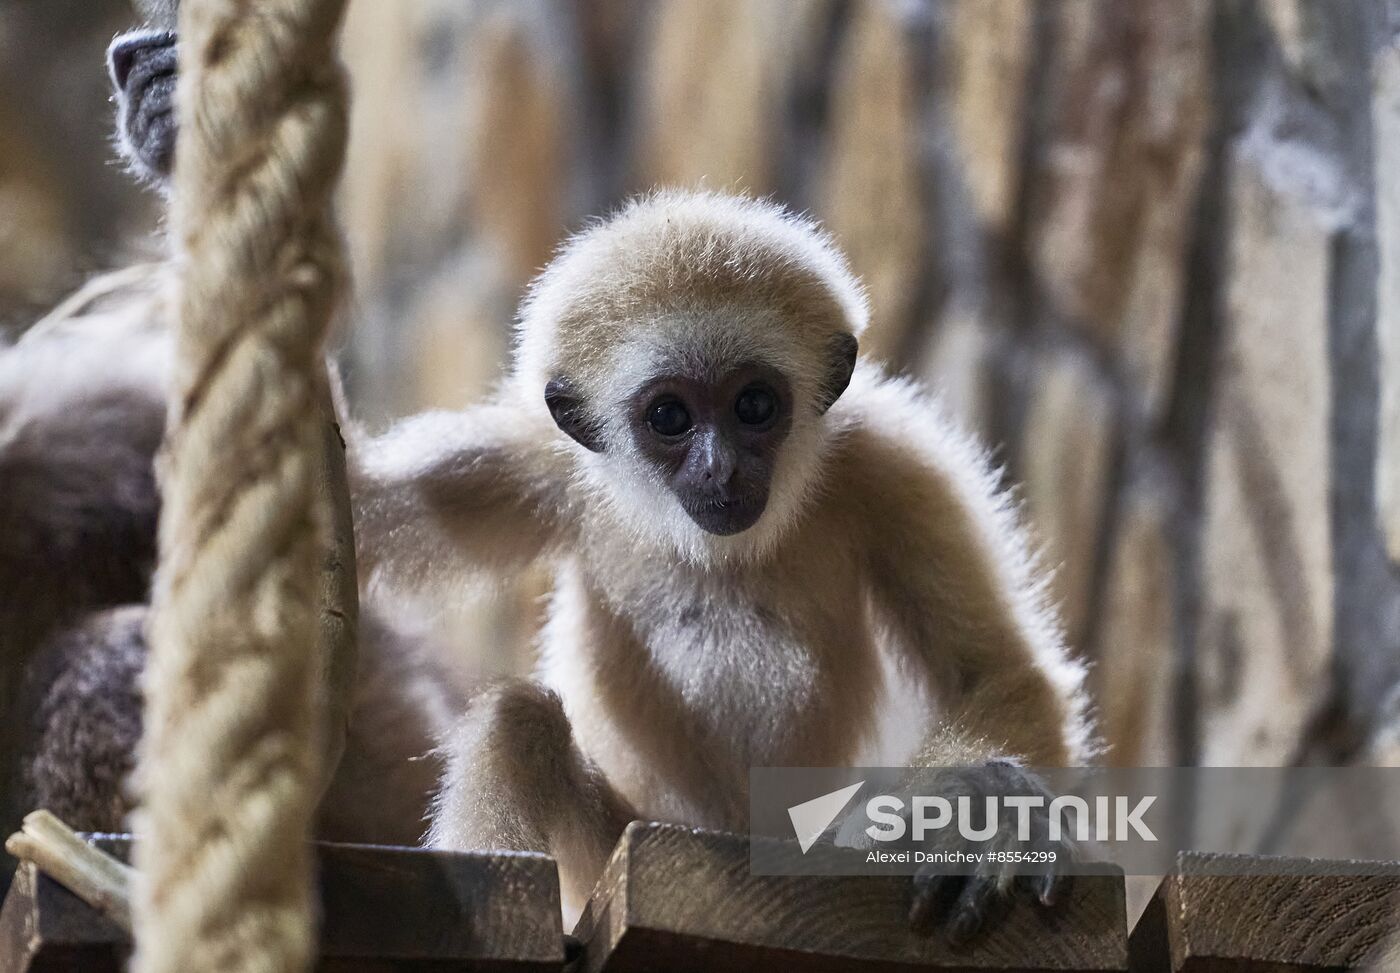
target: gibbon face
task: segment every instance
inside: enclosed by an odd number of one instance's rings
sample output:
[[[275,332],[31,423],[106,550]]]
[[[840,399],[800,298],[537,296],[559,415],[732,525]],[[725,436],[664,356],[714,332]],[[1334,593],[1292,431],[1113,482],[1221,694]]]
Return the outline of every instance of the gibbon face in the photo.
[[[522,310],[517,349],[517,393],[545,404],[560,430],[588,452],[580,466],[600,497],[639,539],[662,533],[685,557],[746,551],[774,536],[802,505],[817,468],[825,432],[823,417],[849,383],[866,314],[863,293],[838,252],[816,226],[764,201],[670,191],[638,201],[569,242],[536,282]]]
[[[705,531],[726,537],[754,526],[766,508],[775,461],[791,427],[793,401],[790,383],[778,369],[757,362],[742,364],[713,379],[681,373],[661,376],[647,382],[624,406],[637,450],[654,466],[688,516]]]
[[[781,368],[758,359],[719,368],[679,369],[649,376],[617,408],[629,441],[623,443],[643,465],[648,478],[663,484],[693,523],[709,534],[725,537],[754,527],[766,510],[779,460],[800,409],[790,380]],[[607,452],[606,439],[579,400],[568,393],[565,381],[556,379],[546,383],[545,400],[561,430],[593,452]],[[810,413],[813,420],[828,408],[849,382],[857,347],[853,336],[832,357],[825,393]]]

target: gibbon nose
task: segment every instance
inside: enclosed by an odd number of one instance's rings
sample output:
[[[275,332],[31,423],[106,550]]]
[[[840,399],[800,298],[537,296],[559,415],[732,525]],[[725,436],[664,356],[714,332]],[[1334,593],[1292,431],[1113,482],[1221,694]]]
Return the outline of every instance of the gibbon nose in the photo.
[[[701,458],[701,479],[704,486],[716,492],[724,490],[733,479],[737,466],[737,457],[734,448],[719,435],[708,436],[700,448],[704,451]]]
[[[142,31],[128,33],[117,38],[110,47],[108,53],[108,66],[113,81],[117,89],[125,91],[130,74],[138,55],[147,50],[170,45],[174,38],[169,32]]]

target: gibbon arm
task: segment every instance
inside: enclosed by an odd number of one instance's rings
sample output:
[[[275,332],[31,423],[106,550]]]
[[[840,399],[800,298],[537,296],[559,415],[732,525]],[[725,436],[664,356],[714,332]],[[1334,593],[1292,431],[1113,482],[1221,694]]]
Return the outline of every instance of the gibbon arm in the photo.
[[[621,833],[634,816],[597,767],[584,756],[573,741],[571,728],[558,696],[531,682],[516,679],[493,687],[478,695],[446,742],[447,764],[428,840],[430,847],[456,851],[506,850],[551,853],[560,863],[562,876],[573,879],[577,887],[564,887],[565,906],[572,913],[581,907]]]
[[[1079,695],[1080,667],[1067,658],[1058,625],[1034,585],[1022,537],[977,448],[952,430],[924,430],[916,437],[883,438],[859,429],[851,439],[850,467],[860,479],[855,492],[868,507],[859,520],[865,531],[874,606],[914,670],[926,674],[929,693],[940,705],[940,719],[928,734],[914,763],[928,767],[973,765],[1001,757],[1014,757],[1034,766],[1066,766],[1086,760],[1089,734]]]
[[[380,437],[362,440],[353,436],[349,448],[350,477],[362,578],[382,577],[395,586],[409,590],[473,573],[495,574],[519,570],[537,558],[568,529],[568,458],[555,443],[559,436],[546,415],[542,422],[522,417],[518,407],[492,403],[457,412],[432,412],[405,420]]]

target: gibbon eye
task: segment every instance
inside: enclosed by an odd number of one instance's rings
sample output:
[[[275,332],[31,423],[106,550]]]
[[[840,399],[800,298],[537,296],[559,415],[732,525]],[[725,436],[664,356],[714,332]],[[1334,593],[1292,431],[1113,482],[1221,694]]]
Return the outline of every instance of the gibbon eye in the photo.
[[[691,415],[679,400],[672,398],[664,398],[652,404],[647,413],[647,424],[659,435],[673,437],[681,435],[690,429],[692,425]]]
[[[735,413],[740,422],[749,425],[761,425],[771,420],[777,411],[777,400],[772,391],[762,386],[752,386],[741,392],[735,403]]]

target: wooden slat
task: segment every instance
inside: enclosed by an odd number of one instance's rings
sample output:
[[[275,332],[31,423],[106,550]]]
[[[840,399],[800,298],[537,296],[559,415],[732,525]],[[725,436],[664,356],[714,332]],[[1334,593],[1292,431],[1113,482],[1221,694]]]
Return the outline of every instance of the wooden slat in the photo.
[[[587,973],[667,970],[673,973],[712,971],[786,971],[1003,970],[1031,971],[1124,970],[1128,959],[1122,875],[1077,878],[1068,901],[1051,912],[1019,902],[1000,925],[968,947],[954,949],[941,934],[915,936],[906,925],[910,879],[897,877],[766,876],[751,874],[748,842],[745,838],[666,825],[634,823],[627,829],[574,932],[585,948],[581,969]]]
[[[456,854],[406,848],[317,843],[323,911],[321,973],[405,973],[430,970],[527,971],[560,970],[563,960],[558,878],[554,862],[545,856],[525,854]],[[120,930],[30,865],[23,865],[0,912],[0,973],[119,973],[128,943]],[[98,843],[124,859],[130,849],[129,838],[101,838]]]
[[[125,937],[119,928],[52,881],[40,875],[32,864],[25,863],[18,868],[0,913],[0,973],[121,973]]]
[[[1390,863],[1325,862],[1183,852],[1177,859],[1176,873],[1165,878],[1131,934],[1132,970],[1147,973],[1262,973],[1351,969],[1400,970],[1400,865]]]

